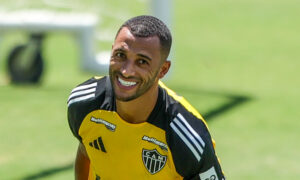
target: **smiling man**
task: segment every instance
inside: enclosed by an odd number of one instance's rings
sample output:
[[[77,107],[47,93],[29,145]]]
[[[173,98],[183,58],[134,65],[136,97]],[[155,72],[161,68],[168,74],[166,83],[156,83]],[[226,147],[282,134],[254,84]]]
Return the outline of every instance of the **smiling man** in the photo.
[[[73,89],[68,101],[68,121],[74,136],[78,138],[79,142],[75,164],[75,179],[81,180],[92,179],[90,180],[123,179],[127,180],[136,179],[156,179],[171,180],[175,179],[210,180],[221,180],[225,179],[215,153],[213,141],[208,130],[207,125],[199,113],[183,98],[177,95],[160,82],[170,68],[171,63],[167,58],[170,51],[172,39],[169,29],[157,18],[150,16],[139,16],[126,21],[120,28],[113,43],[109,70],[109,76],[92,78]]]

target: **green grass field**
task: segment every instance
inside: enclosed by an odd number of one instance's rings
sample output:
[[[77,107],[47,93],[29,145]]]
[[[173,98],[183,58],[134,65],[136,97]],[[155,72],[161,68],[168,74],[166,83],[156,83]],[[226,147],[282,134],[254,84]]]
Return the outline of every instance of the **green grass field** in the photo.
[[[263,1],[239,0],[223,1],[219,0],[205,1],[184,1],[176,0],[174,6],[174,20],[173,24],[174,42],[174,59],[170,75],[164,80],[167,85],[188,99],[206,118],[212,134],[217,143],[216,150],[228,179],[237,180],[297,180],[300,176],[299,134],[300,124],[299,111],[300,101],[300,74],[299,70],[300,64],[300,20],[300,2],[295,0],[269,0]],[[44,55],[47,67],[41,86],[19,86],[7,84],[5,68],[5,59],[9,49],[20,41],[24,42],[24,37],[22,33],[10,33],[1,41],[0,49],[0,179],[6,180],[15,179],[47,179],[52,180],[73,179],[73,163],[77,145],[77,141],[72,135],[67,123],[66,114],[67,106],[66,102],[71,89],[94,74],[79,71],[78,49],[73,38],[65,34],[49,34],[44,44]],[[121,0],[106,5],[103,1],[89,1],[85,8],[104,9],[111,8],[112,13],[120,14],[124,13],[128,17],[145,12],[146,1],[136,1],[136,6],[124,5]],[[109,15],[103,15],[103,28],[111,28],[112,33],[117,31],[121,19],[115,20]],[[111,43],[99,42],[96,47],[109,49]],[[13,5],[10,1],[0,0],[4,4]],[[36,7],[43,6],[33,3]]]

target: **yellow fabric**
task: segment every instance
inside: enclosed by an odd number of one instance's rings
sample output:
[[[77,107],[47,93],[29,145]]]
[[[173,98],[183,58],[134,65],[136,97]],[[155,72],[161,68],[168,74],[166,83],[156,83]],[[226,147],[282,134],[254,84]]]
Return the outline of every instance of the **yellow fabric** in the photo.
[[[93,78],[98,80],[104,77],[102,76],[93,76],[95,77]]]
[[[159,141],[167,144],[165,135],[165,131],[153,125],[146,122],[138,124],[131,124],[121,119],[119,115],[115,112],[102,110],[95,110],[87,115],[84,119],[79,130],[79,135],[82,137],[82,141],[87,151],[91,164],[91,171],[100,176],[100,178],[105,180],[130,179],[158,179],[169,180],[184,179],[176,172],[170,149],[166,151],[162,149],[157,145],[148,141],[142,140],[143,136],[154,137]],[[152,175],[146,168],[143,162],[142,153],[143,149],[152,150],[156,149],[159,154],[168,156],[165,166],[158,172]],[[90,146],[89,143],[100,137],[102,139],[106,152],[102,152],[102,151]],[[115,131],[111,131],[103,124],[91,121],[92,117],[103,120],[112,124],[116,125]]]
[[[91,167],[90,165],[89,174],[88,180],[95,180],[95,176],[93,171]]]

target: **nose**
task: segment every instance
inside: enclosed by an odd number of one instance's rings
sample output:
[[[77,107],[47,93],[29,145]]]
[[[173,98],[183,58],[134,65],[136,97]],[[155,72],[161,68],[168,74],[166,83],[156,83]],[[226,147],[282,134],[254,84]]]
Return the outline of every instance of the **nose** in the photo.
[[[134,64],[134,63],[129,60],[128,60],[124,62],[121,68],[121,72],[123,76],[127,78],[135,75]]]

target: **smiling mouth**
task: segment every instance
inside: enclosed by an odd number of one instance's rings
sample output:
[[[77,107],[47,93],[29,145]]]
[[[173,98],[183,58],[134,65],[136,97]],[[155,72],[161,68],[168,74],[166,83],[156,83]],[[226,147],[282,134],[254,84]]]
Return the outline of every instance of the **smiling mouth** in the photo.
[[[128,87],[134,86],[138,83],[137,82],[127,81],[124,80],[119,77],[117,78],[119,83],[123,86]]]

